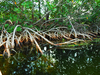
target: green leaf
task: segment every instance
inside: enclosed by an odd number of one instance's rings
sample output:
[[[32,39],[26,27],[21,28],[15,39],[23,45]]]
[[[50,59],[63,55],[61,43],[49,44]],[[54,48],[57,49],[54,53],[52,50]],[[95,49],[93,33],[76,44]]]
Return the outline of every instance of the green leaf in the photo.
[[[67,0],[68,4],[70,1],[71,0]]]
[[[58,8],[54,8],[53,12],[54,10],[54,13],[57,9]]]
[[[38,0],[35,0],[35,2],[38,2]]]
[[[24,27],[28,27],[28,25],[27,24],[23,24]]]
[[[82,24],[86,23],[84,22],[80,23]]]
[[[18,26],[17,31],[22,31],[21,27],[19,27]]]
[[[63,37],[62,41],[66,40],[64,39]]]
[[[0,27],[0,29],[1,31],[2,27]]]
[[[11,26],[10,29],[9,27],[7,31],[10,33],[13,32],[14,28],[15,28],[15,26]]]
[[[31,7],[29,5],[25,7],[28,9]]]
[[[33,26],[34,25],[30,25],[29,28],[32,28]]]
[[[73,27],[70,25],[68,25],[68,28],[71,29]]]
[[[25,6],[26,6],[26,2],[24,2],[20,5]]]
[[[50,5],[50,2],[47,2],[47,5]]]
[[[9,24],[5,24],[5,28],[8,27]]]
[[[21,12],[20,8],[14,8],[14,11],[18,13],[22,13]]]

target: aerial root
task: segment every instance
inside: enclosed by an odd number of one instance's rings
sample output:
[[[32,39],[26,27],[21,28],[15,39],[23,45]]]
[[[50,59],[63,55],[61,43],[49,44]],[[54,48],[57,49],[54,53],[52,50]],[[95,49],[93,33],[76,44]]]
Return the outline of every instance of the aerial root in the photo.
[[[80,39],[78,39],[78,35],[82,36],[85,40],[85,38],[91,39],[91,35],[85,33],[84,35],[84,33],[80,33],[76,31],[75,31],[74,26],[70,33],[69,35],[66,31],[67,29],[68,28],[64,27],[53,28],[49,30],[44,32],[36,31],[30,28],[25,27],[21,27],[25,30],[19,35],[14,34],[16,33],[17,27],[21,26],[19,25],[17,25],[12,33],[8,33],[6,30],[2,30],[2,32],[0,36],[0,47],[3,46],[5,47],[3,54],[7,53],[8,57],[10,57],[10,48],[13,49],[14,49],[15,46],[21,46],[22,44],[25,45],[23,44],[28,44],[30,40],[31,44],[35,44],[37,48],[40,52],[42,55],[43,53],[40,46],[39,47],[38,41],[42,40],[45,41],[50,44],[56,46],[60,46],[66,44],[75,43],[73,42],[83,41],[84,43],[84,40]],[[69,41],[61,43],[62,42],[58,43],[54,43],[51,41],[49,40],[53,39],[57,39],[59,40],[63,38],[67,40],[69,40]],[[75,37],[74,39],[69,36],[73,35]],[[6,31],[6,33],[3,32]],[[70,23],[72,24],[71,21]],[[73,32],[74,30],[74,34]]]

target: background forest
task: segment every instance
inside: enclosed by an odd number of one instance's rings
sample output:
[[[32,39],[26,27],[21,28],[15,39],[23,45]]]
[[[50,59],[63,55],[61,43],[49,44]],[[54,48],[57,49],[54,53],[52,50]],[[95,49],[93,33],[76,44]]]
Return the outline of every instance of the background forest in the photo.
[[[0,1],[0,29],[2,30],[3,25],[5,25],[5,27],[9,33],[11,33],[15,27],[17,25],[21,25],[25,27],[35,28],[39,30],[44,30],[44,31],[54,27],[65,26],[69,28],[67,29],[71,29],[72,27],[71,22],[73,25],[73,26],[77,28],[77,27],[81,26],[86,27],[86,30],[89,27],[91,27],[95,30],[93,31],[99,30],[100,18],[100,0],[4,0]],[[21,31],[22,30],[19,26],[19,28],[17,28],[17,31]],[[70,18],[71,24],[69,21]],[[94,29],[97,28],[96,30]],[[11,21],[8,21],[9,20]]]

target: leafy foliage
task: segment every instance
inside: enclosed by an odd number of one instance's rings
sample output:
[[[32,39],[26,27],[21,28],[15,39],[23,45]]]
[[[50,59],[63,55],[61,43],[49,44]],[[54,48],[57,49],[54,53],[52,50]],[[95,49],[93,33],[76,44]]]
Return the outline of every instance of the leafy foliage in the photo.
[[[5,0],[0,2],[0,25],[2,25],[5,21],[9,19],[13,22],[14,26],[18,24],[19,24],[26,27],[34,27],[34,26],[33,22],[34,23],[40,19],[41,17],[41,16],[45,15],[46,12],[51,11],[48,15],[49,15],[49,19],[68,17],[70,17],[70,19],[74,19],[73,22],[77,22],[83,24],[83,23],[86,24],[92,25],[91,24],[95,23],[97,24],[100,20],[100,0],[90,0],[92,1],[86,0],[64,0],[60,2],[59,0],[52,0],[54,1],[46,0],[48,1],[40,0],[31,0],[33,1],[27,0],[9,0],[5,1]],[[56,22],[60,25],[68,25],[69,30],[71,27],[66,21],[66,20],[61,19]],[[7,28],[8,26],[8,31],[12,31],[13,27],[13,25],[10,30],[9,27],[10,28],[8,24],[5,24],[5,28]],[[40,26],[42,24],[40,24],[38,25],[36,26],[38,27],[42,27]],[[29,22],[28,23],[26,26],[25,22]],[[19,31],[21,31],[20,27],[18,30]],[[56,4],[59,3],[59,4],[57,7]],[[43,20],[46,20],[44,16]],[[42,28],[37,28],[40,29]]]

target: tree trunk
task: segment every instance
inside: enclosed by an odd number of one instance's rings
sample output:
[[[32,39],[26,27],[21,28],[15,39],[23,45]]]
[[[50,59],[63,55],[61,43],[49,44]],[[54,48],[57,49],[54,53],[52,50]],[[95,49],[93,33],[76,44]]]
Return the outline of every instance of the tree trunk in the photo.
[[[64,17],[63,16],[63,13],[62,15],[63,11],[63,5],[62,7],[63,3],[63,0],[62,0],[61,5],[61,9],[60,10],[62,13],[61,12],[60,18]],[[60,19],[60,22],[63,22],[63,20],[64,19]]]
[[[32,10],[32,20],[34,20],[34,1],[32,0],[33,5]]]
[[[41,6],[40,0],[38,0],[39,4],[38,8],[39,6],[39,19],[41,19],[41,9],[40,4]]]
[[[49,20],[49,12],[46,16],[46,21]],[[48,8],[47,11],[48,13]]]

